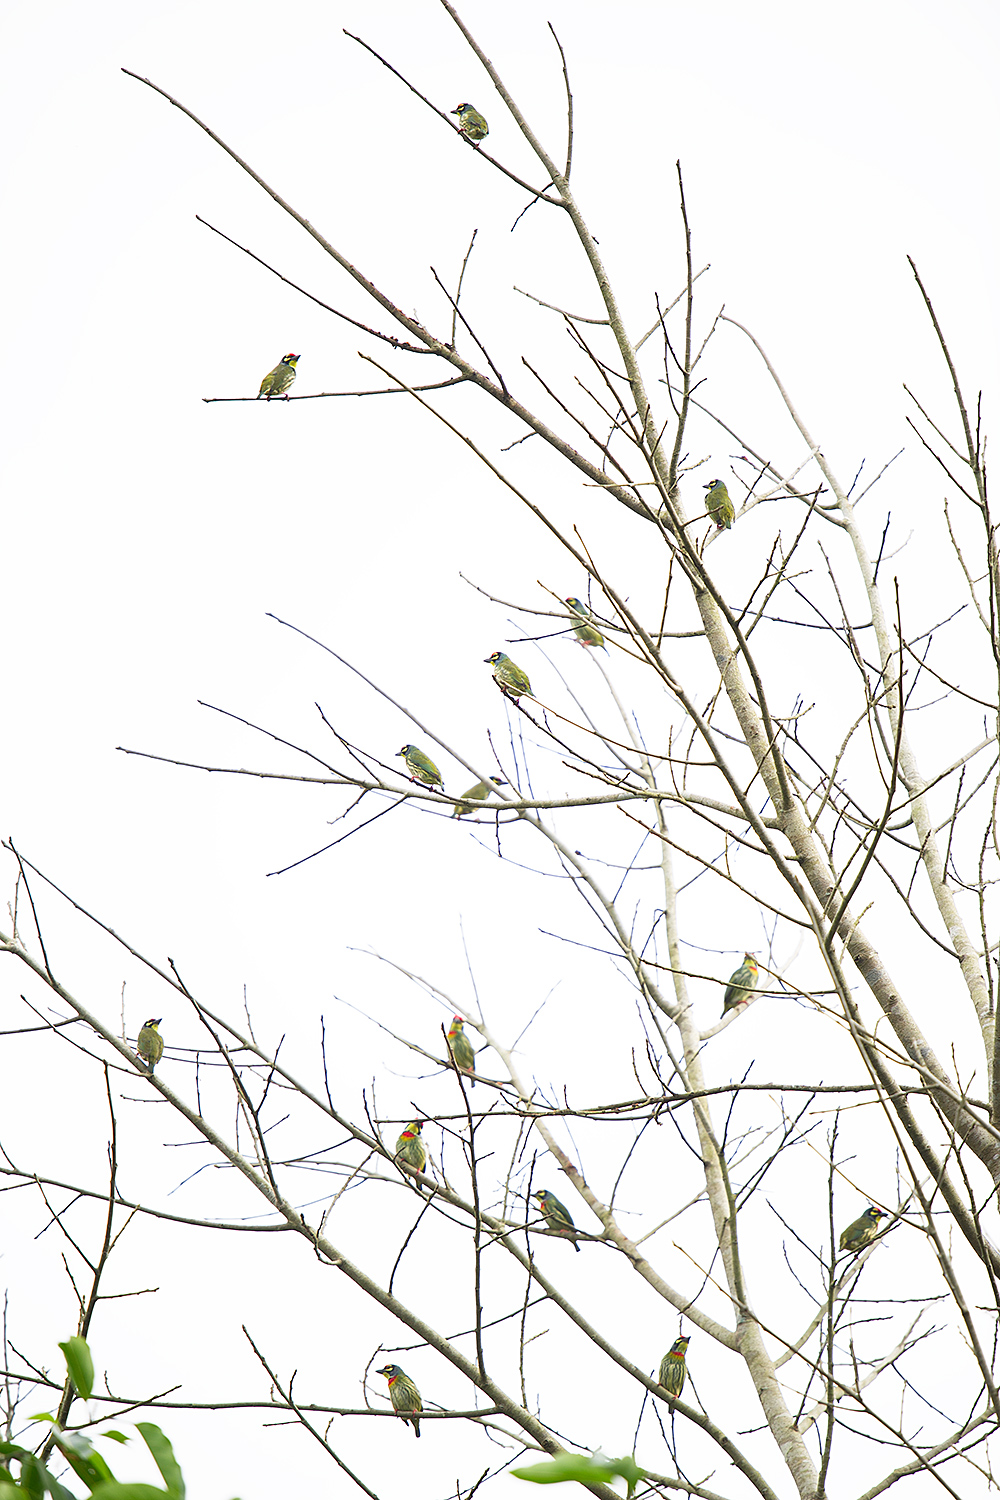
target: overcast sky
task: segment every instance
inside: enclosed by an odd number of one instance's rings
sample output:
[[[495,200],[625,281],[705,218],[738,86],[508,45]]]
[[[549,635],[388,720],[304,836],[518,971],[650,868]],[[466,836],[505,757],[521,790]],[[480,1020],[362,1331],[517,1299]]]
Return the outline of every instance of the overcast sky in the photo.
[[[240,1018],[245,990],[262,1041],[314,1059],[321,1012],[337,1037],[336,1074],[351,1112],[373,1079],[389,1115],[410,1107],[413,1068],[341,1000],[395,1024],[410,1015],[413,994],[356,950],[377,949],[469,1003],[466,956],[511,1037],[556,986],[528,1071],[583,1080],[606,999],[586,960],[546,930],[569,931],[568,898],[548,879],[494,858],[487,839],[407,810],[289,873],[275,874],[333,839],[345,798],[332,790],[209,775],[119,753],[120,746],[205,765],[311,773],[303,758],[198,701],[322,752],[331,742],[315,704],[343,735],[385,760],[419,734],[404,714],[269,613],[321,639],[483,769],[493,769],[486,733],[507,730],[484,657],[533,630],[488,596],[546,609],[546,594],[584,593],[586,581],[457,440],[404,397],[207,405],[202,397],[249,395],[285,351],[301,352],[296,395],[384,385],[359,349],[415,382],[431,362],[395,354],[302,297],[195,220],[198,215],[352,318],[393,330],[340,269],[191,122],[120,69],[148,77],[186,104],[400,305],[444,333],[451,320],[430,268],[452,287],[473,231],[479,231],[465,286],[470,319],[531,402],[521,354],[552,369],[567,344],[561,324],[512,289],[600,316],[582,254],[539,205],[510,233],[527,195],[495,173],[353,40],[356,31],[445,110],[468,98],[490,119],[489,149],[533,183],[539,172],[492,86],[437,0],[36,4],[8,9],[2,63],[7,108],[5,320],[10,381],[3,452],[5,701],[0,828],[40,868],[158,963],[168,955],[213,1007]],[[969,392],[997,389],[997,9],[989,3],[621,3],[464,0],[461,13],[556,159],[565,151],[564,93],[548,19],[567,50],[576,107],[574,186],[637,338],[684,285],[675,161],[683,166],[705,329],[720,305],[758,336],[840,476],[874,472],[909,444],[871,503],[872,551],[890,511],[902,545],[941,492],[913,451],[903,381],[944,411],[949,388],[905,256],[912,255],[935,299]],[[191,1367],[199,1337],[233,1370],[233,1395],[267,1394],[239,1328],[257,1320],[282,1368],[306,1370],[312,1398],[358,1403],[364,1362],[392,1330],[355,1299],[323,1301],[332,1276],[297,1286],[287,1259],[240,1243],[190,1242],[138,1225],[124,1241],[116,1290],[161,1285],[160,1300],[108,1304],[93,1326],[98,1364],[131,1393],[183,1381],[195,1400]],[[0,1139],[20,1164],[33,1152],[51,1174],[100,1183],[106,1134],[100,1072],[50,1043],[14,1043],[26,1093],[0,1099]],[[177,1441],[193,1500],[343,1484],[302,1436],[163,1417]],[[120,1026],[122,981],[129,1036],[152,1010],[178,1048],[202,1044],[189,1014],[48,896],[50,954],[62,981]],[[646,602],[663,586],[642,534],[529,442],[501,460],[568,527],[578,523]],[[36,1207],[14,1222],[3,1268],[19,1343],[52,1367],[76,1319],[52,1235],[35,1245]],[[757,361],[731,328],[716,336],[706,370],[713,401],[760,450],[791,467],[803,453]],[[415,1460],[408,1433],[383,1426],[368,1477],[389,1495],[394,1472],[417,1498],[446,1494],[460,1463],[493,1462],[478,1433],[431,1427]],[[166,1193],[204,1158],[151,1118],[156,1108],[124,1105],[127,1194]],[[754,911],[698,929],[708,970],[724,974],[764,937]],[[468,391],[437,403],[454,420],[467,419],[494,460],[524,429]],[[24,973],[0,967],[4,1027],[23,1023]],[[694,440],[722,473],[738,448],[704,430]],[[586,690],[590,662],[562,642],[561,670]],[[539,681],[557,681],[531,645],[510,650]],[[735,535],[717,564],[727,587],[741,576]],[[471,778],[428,744],[455,791]],[[208,1213],[213,1193],[201,1185],[183,1202]],[[534,765],[541,785],[559,763],[546,749]],[[628,1090],[627,1059],[600,1083]],[[445,1009],[420,1019],[430,1037]]]

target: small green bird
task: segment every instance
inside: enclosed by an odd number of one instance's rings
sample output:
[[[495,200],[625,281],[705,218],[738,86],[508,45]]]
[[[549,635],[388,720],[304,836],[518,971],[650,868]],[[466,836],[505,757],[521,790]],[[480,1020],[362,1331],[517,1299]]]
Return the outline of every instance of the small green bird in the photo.
[[[423,1121],[415,1120],[408,1124],[397,1139],[395,1151],[396,1159],[404,1162],[421,1173],[425,1170],[427,1158],[426,1149],[421,1136]],[[423,1191],[421,1183],[415,1182],[418,1190]]]
[[[888,1216],[886,1212],[872,1205],[867,1208],[861,1216],[847,1227],[840,1235],[839,1249],[857,1253],[871,1242],[878,1230],[880,1218]]]
[[[465,102],[459,104],[451,113],[457,115],[461,132],[472,142],[480,142],[489,134],[489,128],[485,118],[470,104]]]
[[[690,1338],[683,1335],[677,1339],[662,1359],[659,1371],[659,1384],[674,1398],[679,1398],[682,1392],[686,1376],[686,1365],[685,1358]]]
[[[263,396],[269,401],[274,396],[284,395],[288,399],[287,393],[296,378],[296,367],[301,355],[289,353],[263,378],[257,399]]]
[[[730,977],[724,995],[723,1016],[740,1005],[748,1003],[749,995],[757,986],[759,975],[758,965],[752,954],[745,953],[743,964]]]
[[[574,1220],[564,1205],[549,1190],[538,1190],[532,1194],[538,1201],[548,1228],[571,1241],[577,1254],[580,1249],[574,1228]]]
[[[403,757],[407,770],[411,773],[409,778],[411,782],[418,782],[430,786],[440,785],[443,789],[443,780],[437,767],[422,751],[412,744],[405,744],[396,755]]]
[[[735,515],[735,509],[724,482],[718,479],[714,479],[704,486],[708,492],[706,498],[706,506],[708,513],[714,520],[718,531],[731,528]]]
[[[154,1071],[155,1066],[162,1057],[165,1043],[157,1030],[162,1018],[156,1018],[145,1021],[138,1035],[136,1051],[139,1058],[147,1064],[150,1074]]]
[[[460,818],[474,811],[473,802],[483,803],[496,787],[507,785],[505,781],[497,777],[492,777],[487,781],[481,781],[477,783],[462,795],[462,800],[457,804],[452,816],[456,818]]]
[[[505,653],[496,651],[485,662],[494,666],[493,678],[505,695],[517,702],[521,695],[534,697],[528,676]]]
[[[461,1072],[473,1075],[475,1070],[475,1050],[464,1032],[464,1020],[460,1015],[455,1015],[447,1033],[448,1044],[456,1065]],[[474,1077],[470,1086],[475,1087]]]
[[[393,1407],[403,1420],[413,1426],[417,1439],[420,1435],[418,1415],[422,1410],[422,1403],[419,1391],[414,1383],[397,1364],[388,1364],[377,1372],[387,1378],[390,1398]]]
[[[591,624],[586,623],[593,620],[593,615],[590,609],[578,599],[569,595],[564,601],[578,618],[573,625],[574,634],[583,646],[606,648],[603,635]]]

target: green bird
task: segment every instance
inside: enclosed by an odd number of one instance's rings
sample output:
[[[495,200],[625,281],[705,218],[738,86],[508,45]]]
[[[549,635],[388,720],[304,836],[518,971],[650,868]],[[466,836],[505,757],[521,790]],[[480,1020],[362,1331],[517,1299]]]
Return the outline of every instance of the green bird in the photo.
[[[269,401],[274,396],[284,395],[288,399],[287,393],[296,378],[296,368],[300,355],[289,353],[263,378],[257,399],[263,396]]]
[[[409,778],[411,782],[418,782],[430,786],[440,785],[443,789],[443,780],[437,767],[422,751],[412,744],[405,744],[396,755],[403,757],[407,770],[411,773]]]
[[[475,1068],[475,1050],[464,1032],[464,1020],[460,1015],[455,1015],[447,1033],[448,1044],[456,1065],[461,1072],[473,1075]],[[471,1086],[475,1086],[474,1077]]]
[[[538,1190],[532,1194],[538,1201],[548,1228],[561,1236],[570,1239],[577,1254],[580,1248],[577,1240],[572,1217],[564,1205],[549,1190]]]
[[[475,143],[483,140],[489,134],[489,129],[486,119],[470,104],[465,102],[459,104],[451,113],[457,115],[460,129],[467,139]]]
[[[528,676],[505,653],[496,651],[485,662],[494,666],[493,678],[505,695],[517,702],[522,694],[534,698]]]
[[[748,1002],[749,995],[757,986],[759,975],[758,965],[752,954],[745,953],[743,964],[730,977],[724,995],[723,1016],[740,1005]]]
[[[724,482],[718,479],[714,479],[704,486],[708,492],[706,498],[706,506],[708,513],[714,520],[718,531],[731,528],[735,515],[735,509]]]
[[[393,1407],[403,1420],[413,1426],[417,1439],[420,1435],[418,1415],[422,1410],[422,1403],[419,1391],[414,1383],[397,1364],[388,1364],[377,1372],[387,1378],[390,1398]]]
[[[421,1136],[421,1132],[424,1121],[414,1120],[407,1125],[397,1139],[395,1151],[395,1158],[420,1172],[424,1172],[427,1160],[426,1149]],[[421,1184],[416,1182],[417,1189],[423,1191]]]
[[[457,804],[452,816],[459,819],[475,810],[471,804],[475,802],[483,803],[496,787],[507,785],[505,781],[497,777],[491,777],[488,781],[484,780],[477,783],[462,795],[462,800]]]
[[[886,1212],[872,1205],[867,1208],[861,1216],[847,1227],[840,1235],[839,1249],[857,1253],[870,1243],[877,1232],[880,1218],[888,1216]]]
[[[158,1026],[163,1018],[156,1018],[145,1021],[138,1035],[136,1051],[139,1058],[147,1064],[150,1074],[154,1071],[155,1066],[160,1060],[163,1054],[164,1042],[158,1031]]]
[[[659,1384],[674,1398],[679,1398],[682,1392],[686,1376],[686,1365],[685,1358],[690,1338],[683,1336],[677,1339],[663,1358],[659,1370]]]
[[[578,618],[573,625],[574,634],[583,646],[606,648],[603,635],[591,624],[586,623],[593,620],[593,615],[590,609],[578,599],[569,595],[564,601]]]

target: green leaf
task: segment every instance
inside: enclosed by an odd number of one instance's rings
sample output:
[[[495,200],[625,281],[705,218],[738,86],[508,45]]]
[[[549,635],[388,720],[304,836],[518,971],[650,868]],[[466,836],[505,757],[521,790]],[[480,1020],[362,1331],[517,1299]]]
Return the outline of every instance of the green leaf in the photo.
[[[75,1496],[53,1477],[49,1471],[45,1470],[46,1478],[45,1483],[52,1500],[76,1500]]]
[[[89,1400],[93,1390],[94,1376],[93,1361],[86,1341],[78,1336],[73,1336],[67,1342],[58,1344],[64,1354],[70,1378],[77,1392],[84,1400]]]
[[[69,1432],[61,1431],[52,1424],[54,1428],[53,1435],[60,1448],[67,1454],[71,1452],[81,1458],[90,1458],[93,1453],[93,1445],[89,1436],[81,1432]]]
[[[78,1453],[72,1448],[64,1445],[63,1436],[58,1436],[55,1441],[76,1475],[85,1483],[91,1492],[107,1481],[113,1481],[114,1477],[103,1458],[95,1451],[85,1456]]]
[[[77,1500],[74,1496],[57,1481],[37,1456],[16,1444],[5,1442],[0,1444],[0,1457],[12,1458],[20,1464],[20,1484],[15,1484],[7,1471],[0,1480],[0,1500],[24,1500],[25,1495],[39,1496],[47,1490],[53,1500]]]
[[[630,1500],[639,1482],[646,1478],[646,1472],[636,1464],[632,1455],[626,1455],[620,1459],[607,1461],[619,1476],[626,1479],[628,1500]]]
[[[174,1455],[171,1443],[158,1426],[152,1423],[140,1422],[136,1426],[151,1453],[165,1483],[169,1494],[177,1500],[185,1500],[185,1487],[180,1467]]]
[[[45,1482],[49,1477],[44,1465],[34,1454],[26,1454],[21,1459],[19,1480],[21,1490],[35,1500],[42,1500],[47,1487]]]
[[[113,1481],[101,1485],[92,1492],[91,1500],[164,1500],[169,1492],[144,1483],[124,1483]]]
[[[606,1483],[618,1477],[626,1478],[629,1497],[638,1482],[645,1477],[645,1472],[638,1467],[631,1454],[619,1459],[606,1458],[603,1454],[587,1455],[566,1453],[559,1455],[548,1462],[509,1471],[516,1477],[529,1482],[544,1484],[567,1482],[592,1483]]]
[[[103,1437],[109,1438],[122,1444],[126,1444],[131,1440],[128,1436],[117,1430],[109,1429],[99,1435]]]
[[[44,1421],[50,1428],[53,1440],[76,1473],[92,1491],[97,1484],[114,1478],[103,1457],[93,1449],[91,1438],[84,1433],[65,1433],[49,1414],[38,1414],[35,1420]],[[74,1496],[57,1482],[41,1462],[37,1471],[30,1466],[26,1474],[24,1465],[26,1460],[36,1461],[29,1451],[8,1443],[0,1443],[0,1456],[10,1456],[20,1459],[22,1465],[20,1494],[26,1492],[34,1495],[36,1482],[41,1484],[56,1500],[75,1500]]]

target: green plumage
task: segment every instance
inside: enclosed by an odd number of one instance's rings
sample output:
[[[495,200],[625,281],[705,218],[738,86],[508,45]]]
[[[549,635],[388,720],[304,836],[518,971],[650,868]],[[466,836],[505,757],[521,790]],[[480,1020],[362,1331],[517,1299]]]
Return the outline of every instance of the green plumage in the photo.
[[[257,399],[265,396],[268,401],[274,396],[286,395],[296,377],[296,368],[300,355],[289,353],[262,379]]]
[[[417,1416],[422,1410],[422,1403],[419,1391],[414,1383],[397,1364],[389,1364],[376,1372],[387,1378],[390,1398],[393,1407],[403,1420],[413,1426],[417,1439],[420,1435]]]
[[[395,1153],[396,1159],[404,1162],[418,1171],[423,1172],[426,1166],[427,1154],[421,1135],[423,1121],[415,1120],[408,1124],[397,1139]],[[422,1191],[419,1181],[416,1186]]]
[[[465,136],[472,142],[478,142],[484,139],[489,133],[489,127],[484,117],[470,104],[466,102],[458,105],[451,113],[457,115],[460,129]]]
[[[682,1336],[677,1339],[662,1359],[659,1371],[659,1383],[673,1398],[679,1398],[682,1392],[686,1376],[686,1362],[685,1358],[690,1339]]]
[[[744,962],[730,977],[724,996],[723,1016],[740,1005],[747,1003],[750,993],[757,987],[759,972],[755,958],[749,953],[745,953]]]
[[[706,505],[708,513],[715,522],[718,531],[731,528],[735,515],[735,509],[724,482],[718,479],[714,479],[704,486],[707,490]]]
[[[473,1074],[475,1069],[475,1051],[469,1040],[464,1033],[464,1021],[462,1017],[455,1015],[447,1034],[447,1040],[457,1067],[464,1073]],[[473,1078],[471,1087],[476,1086]]]
[[[403,757],[407,770],[411,773],[409,778],[411,782],[418,782],[430,786],[440,785],[443,789],[443,780],[437,767],[422,751],[412,744],[405,744],[396,755]]]
[[[887,1216],[886,1212],[870,1205],[859,1218],[842,1231],[839,1241],[839,1249],[856,1253],[869,1244],[877,1233],[880,1218]]]
[[[487,664],[493,665],[493,678],[505,695],[517,701],[521,695],[533,696],[529,678],[504,652],[493,652],[490,658],[486,659]]]
[[[144,1023],[138,1035],[136,1051],[140,1059],[146,1063],[150,1074],[154,1071],[155,1066],[160,1060],[163,1054],[164,1042],[158,1031],[158,1027],[162,1018],[149,1019]]]
[[[576,637],[584,646],[606,649],[604,637],[592,624],[587,623],[593,620],[593,615],[590,609],[578,599],[572,596],[568,596],[565,601],[573,613],[577,618],[573,625],[573,630]]]
[[[575,1252],[580,1253],[572,1217],[564,1205],[549,1190],[538,1190],[532,1194],[538,1201],[548,1228],[561,1236],[569,1239],[573,1244]]]
[[[487,781],[481,781],[462,794],[462,800],[456,806],[452,816],[459,819],[475,810],[472,804],[484,802],[496,787],[508,784],[499,777],[492,777]]]

